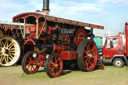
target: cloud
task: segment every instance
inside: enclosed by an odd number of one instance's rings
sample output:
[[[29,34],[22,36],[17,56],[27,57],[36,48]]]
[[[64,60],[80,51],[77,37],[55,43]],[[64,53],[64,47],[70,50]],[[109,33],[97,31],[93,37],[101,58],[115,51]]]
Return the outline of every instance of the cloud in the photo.
[[[50,12],[51,10],[50,14],[56,14],[71,15],[87,15],[85,14],[94,15],[102,15],[106,14],[101,7],[100,8],[97,4],[83,3],[78,3],[77,1],[77,3],[73,1],[62,1],[60,5],[59,1],[57,4],[57,2],[55,3],[50,3]],[[44,5],[42,5],[42,0],[34,1],[36,0],[29,0],[29,5],[33,5],[36,9],[42,9],[40,8]]]
[[[13,0],[0,0],[0,13],[1,17],[0,15],[1,20],[3,20],[12,21],[12,17],[16,15],[18,13],[20,13],[24,6],[24,5],[13,3]]]
[[[1,0],[0,3],[0,10],[3,11],[8,12],[4,10],[9,10],[14,11],[12,10],[18,11],[20,7],[21,9],[24,5],[14,3],[10,0]]]
[[[128,5],[128,0],[99,0],[100,3],[109,3],[109,2],[114,4],[127,5]]]
[[[56,0],[53,2],[54,1],[50,1],[50,15],[54,15],[52,16],[58,15],[62,17],[79,16],[94,15],[94,16],[97,15],[102,15],[106,14],[106,13],[103,8],[103,7],[98,4],[85,3],[77,2],[70,0],[72,1],[64,1]],[[9,22],[12,18],[12,17],[20,13],[31,11],[40,10],[42,10],[43,4],[42,0],[26,0],[26,3],[22,3],[18,1],[16,3],[15,0],[0,0],[0,10],[1,16],[5,16],[0,18],[3,19],[9,19]]]

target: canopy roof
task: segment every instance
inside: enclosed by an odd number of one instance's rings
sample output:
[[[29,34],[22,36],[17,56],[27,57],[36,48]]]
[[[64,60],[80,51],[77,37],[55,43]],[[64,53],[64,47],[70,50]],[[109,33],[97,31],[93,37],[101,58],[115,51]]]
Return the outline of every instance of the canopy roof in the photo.
[[[44,17],[44,19],[47,19],[45,20],[50,21],[60,23],[72,25],[84,27],[87,27],[100,29],[104,29],[104,26],[92,24],[78,21],[66,19],[58,17],[51,16],[47,15],[44,15],[40,13],[32,12],[28,12],[26,13],[22,13],[17,15],[13,17],[13,21],[16,22],[17,22],[18,19],[25,19],[30,16],[34,16],[35,18],[39,18]]]

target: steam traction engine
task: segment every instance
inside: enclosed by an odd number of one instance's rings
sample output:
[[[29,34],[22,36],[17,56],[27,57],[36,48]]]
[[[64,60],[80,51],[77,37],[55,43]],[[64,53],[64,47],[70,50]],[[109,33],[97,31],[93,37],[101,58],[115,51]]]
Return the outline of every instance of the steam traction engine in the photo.
[[[49,77],[55,77],[59,76],[62,70],[66,63],[69,63],[70,61],[74,61],[78,63],[78,67],[83,71],[90,71],[94,69],[96,65],[97,61],[97,57],[98,53],[97,52],[97,48],[93,40],[91,39],[87,39],[87,33],[85,27],[96,28],[101,29],[105,28],[103,26],[95,25],[81,22],[65,19],[51,16],[45,15],[38,13],[32,12],[28,12],[30,13],[23,13],[16,16],[13,19],[14,22],[19,22],[24,23],[31,24],[31,26],[27,28],[29,29],[24,29],[24,41],[25,39],[24,48],[26,52],[27,50],[27,52],[24,56],[22,62],[22,68],[25,73],[30,74],[37,72],[38,68],[40,67],[44,67],[46,72],[47,73]]]

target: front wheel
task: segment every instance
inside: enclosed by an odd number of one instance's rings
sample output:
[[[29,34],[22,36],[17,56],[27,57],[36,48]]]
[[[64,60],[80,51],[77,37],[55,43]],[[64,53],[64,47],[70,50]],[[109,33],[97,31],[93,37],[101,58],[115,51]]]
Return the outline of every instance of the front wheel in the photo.
[[[61,74],[63,67],[63,61],[61,56],[57,53],[53,53],[51,54],[50,54],[46,62],[45,67],[47,69],[45,69],[48,76],[52,78],[55,77],[59,76]]]
[[[26,53],[23,58],[22,63],[22,67],[23,71],[27,74],[32,74],[36,72],[37,72],[37,71],[39,67],[40,66],[37,66],[35,62],[36,62],[38,56],[35,52],[31,51],[27,53]]]
[[[124,61],[120,58],[115,58],[113,62],[113,66],[118,67],[123,67],[124,65]]]

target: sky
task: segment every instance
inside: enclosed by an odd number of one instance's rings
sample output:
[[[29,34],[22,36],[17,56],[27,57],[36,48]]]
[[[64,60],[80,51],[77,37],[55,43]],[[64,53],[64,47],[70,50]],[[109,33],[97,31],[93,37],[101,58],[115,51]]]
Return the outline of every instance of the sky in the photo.
[[[50,0],[50,15],[54,16],[58,16],[64,18],[80,21],[88,23],[96,24],[104,26],[104,30],[94,30],[95,35],[104,35],[107,31],[111,31],[113,36],[118,34],[118,32],[124,32],[125,22],[128,22],[128,10],[127,12],[128,6],[128,0]],[[42,10],[43,4],[43,0],[0,0],[0,20],[3,21],[7,21],[12,22],[12,17],[18,14],[26,12],[34,12],[37,10]]]

